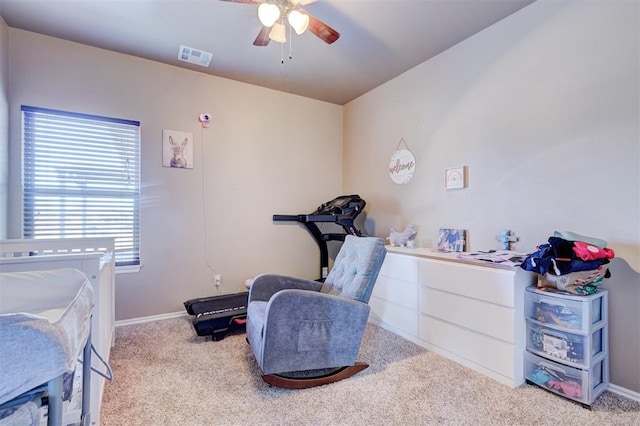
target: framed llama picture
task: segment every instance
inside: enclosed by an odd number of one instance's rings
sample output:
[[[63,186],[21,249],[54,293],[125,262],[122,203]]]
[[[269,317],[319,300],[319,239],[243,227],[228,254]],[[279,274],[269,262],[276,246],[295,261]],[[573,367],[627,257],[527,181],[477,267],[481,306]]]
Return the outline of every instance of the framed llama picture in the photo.
[[[174,130],[163,129],[163,166],[166,167],[176,168],[193,169],[193,134]]]
[[[460,229],[440,228],[438,238],[438,250],[443,251],[463,252],[466,248],[466,230]]]

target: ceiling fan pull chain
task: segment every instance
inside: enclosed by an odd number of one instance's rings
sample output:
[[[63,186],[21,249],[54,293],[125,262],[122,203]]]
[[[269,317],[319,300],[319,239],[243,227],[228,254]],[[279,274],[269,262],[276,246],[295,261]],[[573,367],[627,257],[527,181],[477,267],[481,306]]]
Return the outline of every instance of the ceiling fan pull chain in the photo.
[[[284,64],[284,43],[281,43],[281,63]]]
[[[293,41],[292,32],[292,28],[290,24],[289,27],[289,58],[291,61],[292,57],[292,39]]]

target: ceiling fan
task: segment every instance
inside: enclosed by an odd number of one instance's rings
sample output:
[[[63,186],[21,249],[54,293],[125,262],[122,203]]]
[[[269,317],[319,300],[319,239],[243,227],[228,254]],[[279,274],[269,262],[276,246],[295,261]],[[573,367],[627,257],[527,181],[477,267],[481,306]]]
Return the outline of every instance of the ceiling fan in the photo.
[[[285,28],[287,22],[299,35],[305,32],[307,29],[322,40],[329,44],[334,42],[341,36],[338,32],[320,20],[299,7],[308,4],[315,2],[317,0],[221,0],[224,1],[247,4],[259,4],[258,11],[258,16],[263,27],[253,43],[256,46],[267,46],[271,40],[282,43],[286,42]]]

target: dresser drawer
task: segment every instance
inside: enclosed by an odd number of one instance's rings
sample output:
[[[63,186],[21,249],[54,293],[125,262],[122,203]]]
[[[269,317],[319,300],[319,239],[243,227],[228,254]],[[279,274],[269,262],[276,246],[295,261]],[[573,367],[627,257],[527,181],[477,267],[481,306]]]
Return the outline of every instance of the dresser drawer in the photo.
[[[588,405],[601,393],[608,387],[608,357],[601,360],[588,369],[579,369],[560,364],[525,351],[524,369],[526,379],[557,394]]]
[[[420,287],[420,304],[419,309],[421,313],[449,322],[510,343],[514,343],[514,323],[515,309],[461,296],[425,287]]]
[[[462,264],[454,262],[428,260],[420,262],[420,285],[449,292],[509,307],[515,307],[514,293],[515,294],[514,282],[516,271],[506,270]]]
[[[494,371],[502,376],[513,380],[515,372],[515,347],[510,344],[434,318],[420,314],[419,335],[421,340],[465,359],[484,368]],[[522,352],[517,352],[519,358]]]
[[[587,334],[591,329],[601,327],[606,321],[606,293],[600,293],[590,296],[570,296],[546,293],[538,290],[533,287],[528,287],[525,292],[525,318],[533,320],[550,327],[575,333]]]
[[[417,310],[413,310],[391,302],[372,296],[369,302],[371,309],[370,319],[388,325],[397,330],[406,333],[411,336],[418,337],[418,314]]]
[[[404,256],[391,253],[387,253],[378,276],[383,276],[407,282],[418,283],[419,263],[418,259],[414,257]]]
[[[379,275],[373,289],[372,295],[384,300],[392,302],[416,311],[418,310],[418,284],[402,281],[397,279]]]
[[[607,349],[606,333],[604,328],[600,328],[587,335],[577,334],[566,331],[558,330],[543,326],[527,319],[527,342],[526,347],[529,351],[538,355],[557,360],[565,364],[579,368],[586,368],[591,365],[595,365],[596,360],[605,356]]]

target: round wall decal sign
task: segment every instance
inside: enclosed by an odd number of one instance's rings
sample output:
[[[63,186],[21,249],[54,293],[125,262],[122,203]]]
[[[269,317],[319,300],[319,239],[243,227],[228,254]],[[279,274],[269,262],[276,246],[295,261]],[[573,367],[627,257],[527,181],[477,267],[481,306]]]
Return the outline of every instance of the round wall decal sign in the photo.
[[[415,171],[416,165],[415,157],[411,151],[404,149],[396,150],[391,157],[391,160],[389,164],[389,174],[394,183],[401,184],[406,184],[412,179]]]

